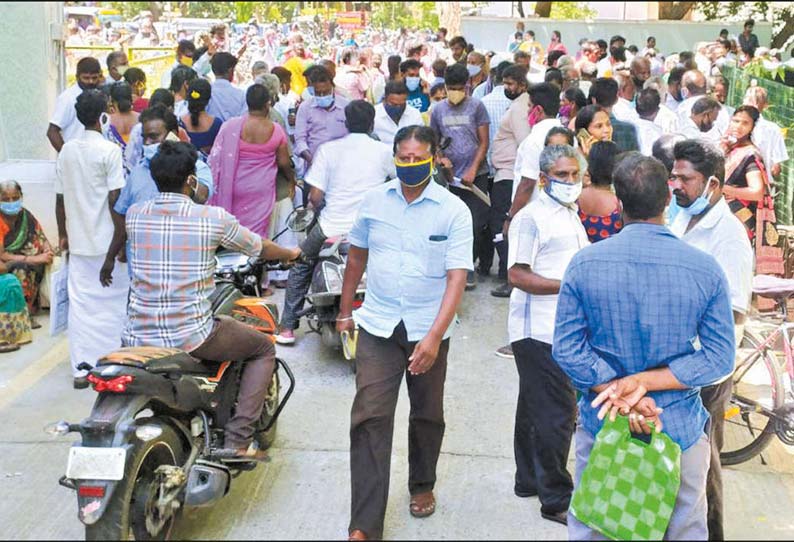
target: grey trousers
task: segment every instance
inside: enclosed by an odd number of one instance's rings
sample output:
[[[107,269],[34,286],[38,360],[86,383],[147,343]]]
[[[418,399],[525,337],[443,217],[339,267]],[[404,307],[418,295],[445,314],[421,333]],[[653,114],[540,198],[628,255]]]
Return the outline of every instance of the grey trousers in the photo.
[[[317,257],[327,238],[317,222],[309,232],[305,240],[301,243],[300,247],[304,255],[310,260],[306,263],[298,262],[289,271],[285,296],[284,311],[281,320],[281,328],[293,330],[299,328],[299,319],[295,315],[303,309],[306,294],[309,289],[317,261]]]
[[[689,540],[704,541],[708,539],[707,518],[706,481],[711,455],[711,447],[707,436],[704,432],[699,440],[681,455],[681,483],[675,506],[663,540]],[[574,488],[578,487],[594,443],[594,437],[578,425],[575,435],[576,465]],[[568,540],[578,540],[589,541],[609,539],[579,521],[569,512],[568,519]]]

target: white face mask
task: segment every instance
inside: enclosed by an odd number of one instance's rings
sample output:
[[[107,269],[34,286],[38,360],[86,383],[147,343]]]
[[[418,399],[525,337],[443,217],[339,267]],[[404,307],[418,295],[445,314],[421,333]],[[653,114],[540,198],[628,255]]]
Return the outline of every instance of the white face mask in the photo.
[[[545,186],[546,193],[560,203],[564,205],[569,205],[577,201],[582,191],[582,183],[578,182],[574,184],[565,183],[565,182],[548,177],[548,181]]]

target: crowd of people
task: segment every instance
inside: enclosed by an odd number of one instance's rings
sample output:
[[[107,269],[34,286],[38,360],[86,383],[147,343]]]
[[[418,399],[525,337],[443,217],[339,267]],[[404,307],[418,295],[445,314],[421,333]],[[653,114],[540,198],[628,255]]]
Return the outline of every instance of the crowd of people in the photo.
[[[640,51],[621,37],[581,39],[579,52],[567,52],[558,31],[545,49],[519,22],[504,52],[480,51],[462,36],[402,31],[385,41],[377,32],[347,37],[341,47],[323,58],[312,54],[300,33],[261,33],[256,22],[232,49],[224,27],[175,43],[177,61],[156,90],[120,51],[108,56],[105,67],[89,56],[77,62],[76,83],[59,95],[46,135],[56,152],[58,249],[50,247],[35,218],[23,207],[21,187],[12,181],[0,183],[1,272],[6,349],[28,340],[43,269],[58,251],[69,250],[69,338],[75,388],[87,387],[86,367],[121,345],[182,348],[200,359],[249,360],[227,447],[241,457],[262,458],[250,439],[273,368],[273,346],[238,322],[212,318],[209,308],[214,252],[220,245],[254,256],[296,262],[287,273],[269,276],[267,287],[287,289],[277,343],[293,345],[312,271],[325,240],[347,234],[350,245],[337,330],[358,332],[357,390],[351,414],[352,539],[381,538],[388,494],[394,411],[403,374],[410,392],[410,514],[420,518],[435,512],[436,467],[444,431],[443,392],[450,338],[461,296],[494,271],[501,283],[491,294],[509,300],[508,343],[497,355],[515,360],[519,385],[514,438],[517,497],[539,496],[543,518],[567,525],[572,539],[591,539],[592,529],[567,512],[604,415],[626,414],[637,433],[663,428],[682,449],[680,492],[666,536],[671,539],[724,538],[719,453],[724,405],[730,393],[735,341],[750,309],[752,273],[782,273],[770,184],[788,157],[780,128],[762,116],[769,103],[763,87],[751,87],[738,108],[725,103],[729,83],[719,72],[726,63],[745,63],[760,50],[749,20],[736,43],[726,37],[664,57],[652,36]],[[294,208],[314,207],[319,217],[303,239],[291,234],[272,241]],[[353,294],[366,268],[367,292],[363,306],[353,312]],[[569,474],[566,461],[575,432],[576,473]]]

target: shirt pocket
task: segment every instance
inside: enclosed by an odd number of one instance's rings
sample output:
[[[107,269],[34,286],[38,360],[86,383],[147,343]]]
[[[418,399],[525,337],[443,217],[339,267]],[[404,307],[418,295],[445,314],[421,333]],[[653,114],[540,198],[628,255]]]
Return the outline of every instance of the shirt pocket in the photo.
[[[424,273],[426,277],[435,278],[441,278],[446,276],[446,258],[449,242],[446,237],[440,238],[435,238],[441,236],[432,236],[433,238],[425,241]]]

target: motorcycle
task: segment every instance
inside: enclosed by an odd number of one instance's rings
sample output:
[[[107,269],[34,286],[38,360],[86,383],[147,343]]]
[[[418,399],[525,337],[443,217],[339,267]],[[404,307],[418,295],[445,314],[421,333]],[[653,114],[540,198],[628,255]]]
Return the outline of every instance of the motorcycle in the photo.
[[[96,367],[83,363],[78,368],[88,371],[88,380],[98,394],[90,415],[80,423],[57,422],[44,429],[53,436],[63,436],[76,431],[82,438],[70,448],[66,472],[58,483],[77,492],[78,517],[84,525],[86,540],[123,540],[132,537],[137,540],[169,539],[180,508],[186,506],[210,506],[228,494],[233,477],[256,468],[257,462],[225,457],[219,452],[224,442],[224,426],[233,415],[243,367],[242,363],[199,361],[186,352],[177,349],[153,347],[129,347],[120,349],[99,360]],[[216,255],[215,289],[210,298],[213,315],[228,315],[257,329],[275,342],[278,318],[278,308],[261,298],[243,295],[257,289],[263,272],[284,268],[280,263],[259,261],[231,252]],[[275,440],[278,418],[294,390],[295,380],[288,364],[276,357],[276,368],[266,394],[265,406],[255,426],[255,444],[261,449],[268,449]],[[286,392],[280,399],[280,372],[285,374],[289,382]]]
[[[327,239],[318,255],[318,261],[313,273],[311,284],[305,300],[311,305],[299,313],[299,316],[307,316],[307,322],[310,329],[320,335],[324,346],[338,350],[342,348],[342,339],[336,329],[336,320],[339,314],[344,276],[350,244],[344,236]],[[354,310],[360,307],[363,303],[366,290],[366,274],[365,272],[356,290],[353,305]]]

